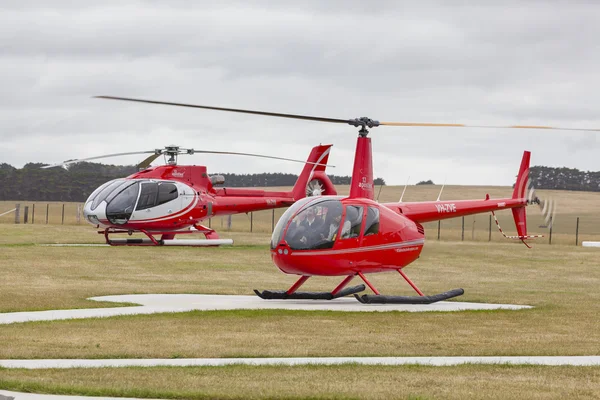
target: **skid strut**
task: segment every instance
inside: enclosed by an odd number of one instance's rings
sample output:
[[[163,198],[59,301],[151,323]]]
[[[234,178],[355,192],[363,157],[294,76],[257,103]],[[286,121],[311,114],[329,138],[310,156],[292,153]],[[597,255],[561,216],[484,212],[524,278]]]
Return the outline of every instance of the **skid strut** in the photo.
[[[408,277],[401,269],[396,269],[407,282],[420,296],[395,296],[381,295],[366,278],[362,273],[358,274],[373,291],[376,295],[368,295],[366,294],[361,296],[354,294],[355,298],[360,302],[364,304],[429,304],[459,296],[465,293],[463,289],[455,289],[442,293],[434,295],[426,296],[420,290]]]
[[[194,225],[195,230],[165,231],[147,231],[142,229],[134,230],[136,231],[111,228],[107,228],[97,232],[104,235],[106,243],[112,246],[160,246],[164,245],[169,246],[211,246],[228,245],[233,244],[233,239],[220,239],[217,233],[213,230],[200,225]],[[141,233],[145,235],[145,238],[109,238],[109,235],[116,234],[127,234],[131,235],[133,233]],[[207,239],[175,239],[175,235],[186,234],[194,234],[203,234]],[[160,239],[156,238],[160,234]]]
[[[356,286],[345,288],[346,285],[353,279],[354,275],[349,275],[331,292],[297,292],[297,290],[302,284],[308,280],[309,276],[303,276],[291,287],[286,291],[273,291],[265,290],[261,292],[255,289],[254,291],[256,295],[265,300],[280,299],[301,299],[324,300],[330,300],[358,293],[365,290],[365,286],[361,284]]]

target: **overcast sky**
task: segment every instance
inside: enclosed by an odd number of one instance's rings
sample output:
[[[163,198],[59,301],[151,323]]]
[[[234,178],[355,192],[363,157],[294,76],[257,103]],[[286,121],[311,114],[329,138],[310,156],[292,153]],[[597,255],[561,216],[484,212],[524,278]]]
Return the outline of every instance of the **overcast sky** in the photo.
[[[356,129],[350,126],[94,99],[93,95],[109,95],[341,118],[369,117],[383,121],[438,122],[484,124],[538,124],[600,129],[600,3],[568,1],[504,1],[491,4],[469,1],[162,1],[1,1],[0,8],[0,161],[20,168],[27,162],[54,163],[69,159],[129,151],[149,150],[171,144],[199,149],[239,151],[305,159],[314,144],[334,143],[329,162],[338,166],[330,171],[337,175],[351,175]],[[512,185],[524,149],[532,151],[532,165],[563,166],[585,170],[600,170],[600,133],[487,129],[381,127],[372,129],[375,174],[392,184],[431,179],[436,183]],[[299,164],[249,158],[195,155],[179,161],[207,166],[210,172],[300,172]],[[144,156],[105,160],[109,164],[135,164]]]

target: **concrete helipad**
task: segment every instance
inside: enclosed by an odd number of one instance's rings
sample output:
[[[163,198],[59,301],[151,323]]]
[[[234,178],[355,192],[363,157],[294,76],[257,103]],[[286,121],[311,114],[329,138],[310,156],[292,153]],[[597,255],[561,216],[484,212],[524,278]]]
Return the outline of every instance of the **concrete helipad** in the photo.
[[[294,366],[305,365],[336,365],[349,364],[399,366],[404,365],[444,366],[453,366],[465,364],[490,364],[555,366],[559,365],[582,366],[600,366],[600,356],[453,356],[447,357],[434,357],[296,357],[274,358],[220,358],[144,359],[57,359],[7,360],[0,360],[0,367],[7,368],[39,369],[56,368],[60,369],[73,368],[136,367],[149,367],[168,366],[173,367],[206,366],[215,367],[231,365],[271,366],[276,365]]]
[[[138,399],[120,397],[116,398],[108,397],[100,397],[78,396],[60,395],[56,395],[36,394],[15,392],[2,390],[0,388],[0,400],[66,400],[104,400],[108,399],[129,400],[136,400]],[[151,399],[144,399],[147,400],[153,400]]]
[[[314,310],[321,310],[347,312],[380,312],[393,311],[416,312],[443,312],[471,310],[516,310],[530,308],[532,306],[522,305],[474,303],[448,301],[425,305],[371,304],[361,304],[355,299],[350,297],[337,299],[331,301],[303,300],[264,300],[254,296],[212,295],[186,294],[137,294],[93,297],[89,300],[108,302],[141,304],[141,306],[109,308],[99,308],[26,312],[0,313],[0,324],[7,324],[32,321],[44,321],[88,318],[109,317],[121,315],[148,314],[171,312],[183,312],[195,310],[207,311],[212,310],[259,309]]]

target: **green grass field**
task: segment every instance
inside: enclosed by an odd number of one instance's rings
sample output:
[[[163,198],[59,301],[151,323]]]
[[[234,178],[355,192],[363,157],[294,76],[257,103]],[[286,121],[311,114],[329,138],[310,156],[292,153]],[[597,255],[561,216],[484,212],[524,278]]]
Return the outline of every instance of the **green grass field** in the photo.
[[[25,323],[0,326],[0,359],[41,358],[147,358],[218,357],[519,355],[600,355],[600,250],[558,243],[548,247],[545,240],[531,250],[520,244],[505,241],[496,232],[493,241],[428,240],[421,258],[405,271],[428,294],[458,287],[466,289],[460,301],[524,304],[533,305],[533,309],[517,311],[480,311],[449,313],[345,313],[271,310],[193,312],[65,321]],[[164,398],[452,398],[598,398],[600,394],[600,368],[491,366],[431,367],[375,367],[353,366],[282,367],[134,368],[117,369],[27,370],[0,369],[0,388],[36,392]],[[296,278],[280,273],[270,262],[268,233],[225,232],[222,236],[234,238],[235,246],[218,248],[46,247],[37,244],[52,242],[102,242],[102,237],[89,225],[3,224],[0,239],[1,269],[0,312],[95,307],[115,307],[115,303],[97,303],[85,299],[92,296],[137,293],[190,293],[251,294],[253,289],[286,289]],[[410,294],[410,288],[394,274],[371,275],[372,282],[385,294]],[[307,290],[331,290],[339,278],[313,278],[305,284]],[[593,208],[599,205],[588,199],[583,203]],[[579,208],[582,216],[596,211]]]

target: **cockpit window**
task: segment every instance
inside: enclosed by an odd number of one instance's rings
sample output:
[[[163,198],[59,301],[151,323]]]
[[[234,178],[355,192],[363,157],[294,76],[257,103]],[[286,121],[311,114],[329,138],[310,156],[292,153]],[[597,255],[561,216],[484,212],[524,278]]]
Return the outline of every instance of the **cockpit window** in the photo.
[[[129,180],[125,180],[121,182],[121,184],[111,191],[105,199],[108,205],[109,204],[110,204],[115,197],[121,193],[125,189],[130,186],[139,184],[139,181]]]
[[[140,196],[135,210],[142,210],[157,206],[168,202],[174,200],[178,197],[178,189],[176,185],[172,183],[156,182],[149,181],[147,182],[142,182],[141,187]]]
[[[140,185],[138,181],[129,181],[129,186],[119,192],[113,196],[112,200],[108,200],[106,211],[107,218],[114,224],[125,224],[129,219],[133,211],[138,197],[139,187]]]
[[[366,219],[364,236],[376,234],[379,232],[379,209],[375,207],[368,207],[367,212]]]
[[[103,184],[92,192],[88,198],[86,202],[93,202],[94,199],[108,186],[114,182],[115,181],[109,181]]]
[[[178,189],[176,185],[172,183],[160,183],[158,187],[158,198],[157,205],[163,204],[173,200],[178,197]]]
[[[288,222],[291,217],[302,207],[307,203],[315,199],[310,197],[306,197],[296,202],[286,210],[284,214],[280,218],[273,231],[271,243],[271,248],[274,249],[281,240],[284,229]]]
[[[114,190],[125,182],[127,182],[123,180],[114,180],[104,187],[96,196],[93,200],[91,207],[91,210],[93,210],[114,191]]]
[[[159,190],[157,182],[143,182],[141,185],[141,190],[138,202],[135,210],[142,210],[153,207],[156,205]]]
[[[340,234],[342,239],[359,237],[360,233],[360,228],[362,223],[363,213],[363,206],[357,206],[347,205],[346,208],[346,214],[344,219],[344,223]]]
[[[285,240],[292,249],[299,250],[332,248],[338,235],[342,213],[342,203],[338,200],[325,200],[318,202],[306,205],[304,209],[297,214],[291,222],[286,232]]]

